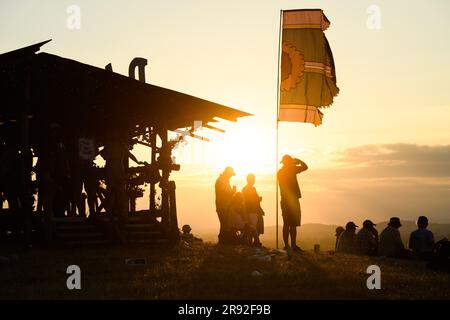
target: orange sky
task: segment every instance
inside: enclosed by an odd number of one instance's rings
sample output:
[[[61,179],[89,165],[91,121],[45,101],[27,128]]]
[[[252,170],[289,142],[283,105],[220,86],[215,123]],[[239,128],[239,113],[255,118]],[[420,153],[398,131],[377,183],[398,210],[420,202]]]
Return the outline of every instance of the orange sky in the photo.
[[[279,154],[290,153],[305,160],[311,168],[301,177],[303,222],[342,223],[352,218],[358,221],[366,217],[381,221],[394,214],[406,219],[415,219],[418,214],[427,214],[433,221],[450,222],[450,170],[446,165],[450,159],[450,92],[448,88],[450,77],[450,46],[448,39],[450,5],[448,1],[375,1],[381,11],[381,28],[373,31],[367,27],[367,9],[373,1],[228,1],[224,2],[200,0],[184,1],[135,1],[131,4],[123,1],[96,2],[80,0],[81,27],[78,31],[66,28],[67,8],[73,1],[1,1],[0,6],[0,51],[4,52],[50,38],[54,39],[42,50],[101,67],[111,62],[116,72],[127,74],[129,62],[136,56],[148,58],[147,82],[190,94],[255,114],[236,123],[219,124],[227,133],[205,132],[212,142],[191,141],[176,151],[177,160],[182,164],[182,171],[173,175],[178,183],[177,193],[180,222],[192,224],[193,230],[218,225],[214,210],[213,184],[218,173],[227,165],[233,165],[239,175],[231,182],[241,188],[245,174],[252,170],[257,176],[257,186],[262,196],[268,225],[274,224],[275,192],[275,138],[277,47],[280,9],[307,8],[322,8],[332,23],[326,34],[332,48],[336,64],[338,85],[341,91],[334,104],[325,114],[323,125],[316,128],[309,124],[279,124]],[[137,155],[142,157],[144,153],[138,150]]]

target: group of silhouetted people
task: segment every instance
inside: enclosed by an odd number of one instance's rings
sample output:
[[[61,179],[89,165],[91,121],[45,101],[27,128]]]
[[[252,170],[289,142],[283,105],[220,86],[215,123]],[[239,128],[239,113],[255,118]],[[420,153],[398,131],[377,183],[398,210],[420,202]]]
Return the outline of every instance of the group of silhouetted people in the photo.
[[[227,167],[215,182],[216,208],[220,224],[220,229],[218,239],[220,244],[246,244],[254,246],[261,246],[261,244],[259,236],[264,233],[264,219],[263,221],[264,212],[261,206],[262,197],[259,196],[255,187],[255,174],[247,174],[247,183],[239,193],[236,186],[231,187],[230,180],[235,174],[233,167]]]
[[[244,242],[257,246],[261,245],[259,236],[264,233],[264,212],[261,207],[262,198],[258,194],[255,187],[255,175],[250,173],[247,177],[247,185],[243,188],[241,192],[237,192],[236,186],[231,187],[230,180],[235,174],[233,168],[227,167],[224,171],[217,179],[215,184],[216,208],[220,224],[219,239],[219,243],[223,244],[232,243],[240,243]],[[308,166],[304,162],[289,155],[284,155],[281,161],[283,165],[279,170],[277,174],[278,183],[281,197],[280,202],[283,220],[283,232],[284,250],[291,249],[295,251],[302,251],[297,244],[297,229],[301,224],[301,210],[300,203],[301,193],[297,178],[298,174],[307,170]]]
[[[87,212],[85,204],[87,199],[89,213],[93,214],[97,207],[96,193],[100,184],[99,180],[96,176],[96,169],[93,159],[84,159],[80,158],[78,140],[73,138],[69,138],[65,136],[63,128],[56,123],[49,124],[47,140],[41,143],[40,148],[35,152],[38,159],[35,169],[38,194],[38,198],[37,211],[45,211],[45,216],[50,219],[54,217],[63,217],[67,215],[77,215],[87,217]]]
[[[102,151],[93,139],[73,136],[68,136],[66,131],[55,121],[43,128],[45,139],[37,140],[36,147],[29,152],[30,162],[33,156],[38,158],[33,170],[37,177],[32,183],[34,197],[28,201],[36,204],[35,212],[43,212],[46,240],[50,241],[54,232],[53,218],[70,216],[91,217],[100,212],[102,206],[110,214],[117,217],[121,220],[125,220],[128,212],[128,158],[140,165],[145,163],[137,160],[130,150],[133,144],[125,140],[121,135],[114,131],[105,139],[106,142]],[[22,175],[21,161],[24,156],[15,140],[17,128],[12,124],[8,123],[1,126],[0,151],[0,199],[1,205],[6,199],[10,212],[19,213],[23,211],[24,191],[21,185]],[[98,154],[105,160],[105,169],[99,169],[93,161]],[[91,141],[89,151],[83,150],[83,140]]]
[[[384,230],[379,234],[375,228],[375,224],[370,220],[365,220],[361,229],[356,234],[357,225],[353,222],[347,222],[345,229],[339,226],[336,230],[336,251],[340,252],[376,256],[383,256],[392,258],[409,259],[414,258],[422,260],[428,260],[432,259],[434,254],[435,242],[433,233],[427,229],[428,225],[428,218],[424,216],[420,216],[417,221],[417,229],[410,234],[408,248],[405,248],[399,229],[402,225],[398,217],[392,217]]]

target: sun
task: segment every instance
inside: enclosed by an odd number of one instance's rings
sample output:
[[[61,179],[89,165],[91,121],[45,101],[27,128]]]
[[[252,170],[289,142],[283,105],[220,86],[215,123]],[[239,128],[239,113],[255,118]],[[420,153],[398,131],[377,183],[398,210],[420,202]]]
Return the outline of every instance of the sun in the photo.
[[[223,171],[225,167],[229,166],[233,167],[236,174],[235,180],[244,181],[249,172],[259,176],[275,175],[276,165],[276,135],[275,126],[268,128],[258,123],[255,124],[254,119],[243,119],[236,122],[222,122],[213,125],[226,131],[224,133],[210,130],[205,128],[196,130],[195,134],[200,137],[207,137],[210,141],[201,141],[198,139],[189,138],[186,144],[175,149],[173,153],[177,163],[181,164],[183,173],[187,169],[190,174],[202,174],[215,176]]]
[[[210,142],[212,147],[211,160],[214,168],[220,170],[227,166],[233,167],[236,173],[237,178],[244,178],[248,173],[261,174],[267,174],[273,172],[275,165],[276,154],[275,135],[268,131],[261,128],[256,128],[252,125],[242,121],[242,123],[232,125],[227,129],[225,134],[218,135]]]

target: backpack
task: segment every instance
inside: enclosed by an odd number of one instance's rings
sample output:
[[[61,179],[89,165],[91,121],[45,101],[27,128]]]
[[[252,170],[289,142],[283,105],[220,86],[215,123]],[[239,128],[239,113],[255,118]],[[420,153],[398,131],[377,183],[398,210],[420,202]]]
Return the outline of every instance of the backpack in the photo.
[[[450,273],[450,241],[447,239],[442,239],[436,243],[433,252],[433,257],[431,261],[429,262],[428,267],[434,270],[438,271],[442,271]]]
[[[450,259],[450,241],[447,239],[443,239],[439,241],[438,241],[435,246],[434,251],[435,254],[437,259],[442,260],[446,260]]]

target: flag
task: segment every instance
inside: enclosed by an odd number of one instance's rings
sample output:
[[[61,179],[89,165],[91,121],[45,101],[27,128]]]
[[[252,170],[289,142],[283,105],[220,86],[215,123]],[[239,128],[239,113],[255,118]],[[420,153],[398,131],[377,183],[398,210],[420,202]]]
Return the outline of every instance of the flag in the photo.
[[[332,105],[333,97],[338,94],[339,90],[336,84],[336,78],[334,62],[332,52],[324,33],[331,23],[320,9],[292,10],[282,12],[282,39],[281,43],[280,80],[280,99],[278,121],[289,121],[313,123],[316,127],[322,123],[323,114],[320,109]]]

